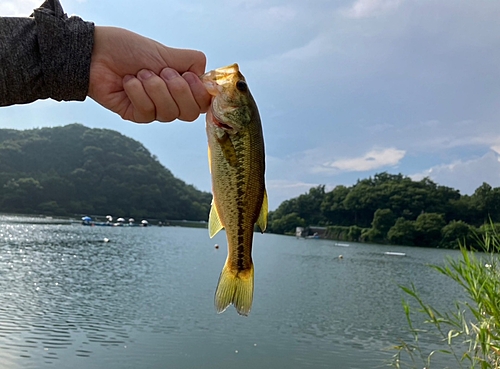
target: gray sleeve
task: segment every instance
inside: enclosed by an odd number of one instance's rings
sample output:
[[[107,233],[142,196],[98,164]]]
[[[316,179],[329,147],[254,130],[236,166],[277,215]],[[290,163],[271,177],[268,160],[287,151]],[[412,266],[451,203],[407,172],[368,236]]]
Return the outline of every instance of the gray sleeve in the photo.
[[[68,18],[58,0],[47,0],[28,18],[0,17],[0,106],[27,103],[40,99],[52,98],[59,101],[64,100],[85,100],[88,91],[91,55],[93,46],[94,24],[89,22],[84,22],[81,18],[74,16]]]

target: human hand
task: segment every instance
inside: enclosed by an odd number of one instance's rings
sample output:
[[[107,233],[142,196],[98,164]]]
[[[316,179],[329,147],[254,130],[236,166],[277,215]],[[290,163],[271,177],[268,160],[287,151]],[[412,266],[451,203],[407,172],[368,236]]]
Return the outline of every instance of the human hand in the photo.
[[[206,60],[202,52],[191,50],[170,48],[150,39],[120,28],[96,26],[90,71],[90,78],[88,95],[101,105],[118,114],[124,119],[140,123],[145,123],[155,121],[168,122],[178,119],[186,121],[193,121],[202,113],[207,112],[210,102],[210,96],[198,77],[204,73]]]

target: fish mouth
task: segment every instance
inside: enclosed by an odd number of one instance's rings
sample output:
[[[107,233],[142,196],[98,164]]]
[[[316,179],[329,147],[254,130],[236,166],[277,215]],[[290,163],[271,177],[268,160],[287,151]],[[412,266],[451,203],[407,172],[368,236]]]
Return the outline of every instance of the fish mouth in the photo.
[[[209,93],[213,96],[217,96],[220,91],[220,85],[231,83],[235,75],[239,73],[239,68],[238,64],[234,63],[234,64],[224,67],[212,70],[200,76],[199,77]]]
[[[213,124],[218,127],[227,131],[232,131],[233,129],[234,128],[222,122],[220,118],[218,118],[213,109],[212,107],[209,111],[210,115],[210,119]]]

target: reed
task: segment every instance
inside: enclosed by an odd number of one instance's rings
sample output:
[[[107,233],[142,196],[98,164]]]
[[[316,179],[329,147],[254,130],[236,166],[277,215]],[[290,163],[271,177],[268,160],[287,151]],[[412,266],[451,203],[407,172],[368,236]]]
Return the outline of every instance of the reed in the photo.
[[[435,368],[434,361],[437,355],[447,355],[454,365],[449,368],[500,368],[500,265],[498,260],[500,249],[500,236],[493,226],[489,231],[484,233],[477,241],[477,247],[485,252],[468,251],[465,244],[460,244],[461,255],[458,259],[447,258],[443,266],[432,265],[432,268],[460,285],[466,291],[467,301],[456,301],[449,311],[443,312],[426,303],[414,286],[400,286],[410,300],[403,299],[403,305],[413,342],[402,341],[394,348],[397,352],[392,358],[391,366],[397,368],[421,368],[428,369]],[[430,339],[437,336],[439,344],[435,350],[422,349],[421,341]],[[424,319],[416,322],[416,316]]]

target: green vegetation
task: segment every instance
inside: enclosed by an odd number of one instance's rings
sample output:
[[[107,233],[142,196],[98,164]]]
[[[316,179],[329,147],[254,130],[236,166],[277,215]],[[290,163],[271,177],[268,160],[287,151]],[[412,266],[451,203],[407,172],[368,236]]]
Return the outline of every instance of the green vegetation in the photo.
[[[207,220],[211,198],[210,193],[202,192],[176,178],[140,143],[111,130],[91,129],[78,124],[61,127],[26,130],[0,129],[0,212],[57,215],[94,214],[102,215],[109,214],[126,217],[166,219]],[[486,221],[500,222],[500,188],[493,188],[484,182],[472,196],[460,195],[458,190],[438,185],[427,178],[417,182],[406,176],[381,173],[367,179],[359,180],[353,187],[339,186],[327,193],[324,185],[312,188],[307,193],[283,202],[269,217],[268,231],[280,234],[295,233],[295,227],[326,226],[326,237],[340,240],[436,247],[457,248],[457,240],[470,241],[474,232],[484,233]]]
[[[91,214],[124,216],[125,217],[167,219],[207,220],[211,198],[209,193],[199,191],[195,188],[174,177],[171,172],[159,163],[142,144],[115,131],[103,129],[91,129],[79,124],[72,124],[62,127],[35,129],[22,131],[6,129],[0,129],[0,212],[35,213],[60,215]]]
[[[436,271],[451,279],[465,290],[467,298],[465,302],[455,302],[454,308],[447,312],[442,312],[424,302],[415,287],[402,287],[416,307],[411,307],[409,302],[403,300],[403,305],[413,339],[412,343],[403,342],[394,348],[398,351],[393,358],[392,366],[396,368],[434,368],[433,362],[437,355],[447,355],[456,361],[456,368],[500,368],[500,267],[498,256],[500,249],[500,235],[494,227],[489,227],[479,243],[479,248],[487,251],[483,254],[476,254],[461,246],[461,258],[455,260],[450,258],[445,262],[444,266],[432,266]],[[431,351],[423,349],[420,343],[423,338],[436,337],[442,348]],[[415,313],[424,317],[423,323],[415,320]]]
[[[270,232],[283,234],[296,232],[294,227],[327,226],[326,237],[339,240],[432,247],[458,248],[458,241],[468,241],[477,232],[484,232],[483,225],[487,221],[500,222],[500,188],[493,188],[484,182],[471,196],[463,195],[453,188],[438,185],[428,178],[416,181],[401,174],[394,175],[383,172],[367,179],[360,180],[352,187],[338,186],[329,192],[325,192],[325,186],[312,187],[307,193],[283,202],[275,211],[270,213],[268,228]]]

